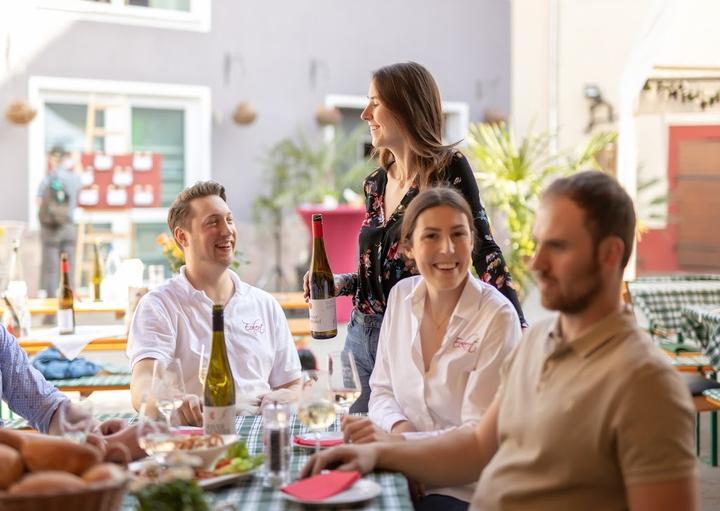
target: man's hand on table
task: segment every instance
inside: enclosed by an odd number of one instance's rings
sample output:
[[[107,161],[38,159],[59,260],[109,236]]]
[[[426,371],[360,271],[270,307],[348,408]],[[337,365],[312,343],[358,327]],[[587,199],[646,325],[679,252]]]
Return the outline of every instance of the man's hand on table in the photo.
[[[296,388],[280,388],[258,396],[260,400],[259,408],[259,414],[269,404],[276,402],[280,404],[289,404],[296,403],[299,398],[299,394]]]
[[[300,479],[318,474],[323,470],[328,469],[334,469],[344,471],[358,471],[364,474],[373,471],[378,460],[379,446],[377,443],[362,445],[346,445],[334,447],[316,454],[311,457],[303,468],[300,474]]]
[[[181,405],[175,412],[182,425],[197,426],[203,426],[203,406],[199,396],[188,394],[183,397]]]
[[[376,442],[382,442],[403,441],[404,437],[400,434],[387,432],[378,426],[366,417],[348,415],[342,417],[342,429],[344,441],[348,443],[360,444]]]

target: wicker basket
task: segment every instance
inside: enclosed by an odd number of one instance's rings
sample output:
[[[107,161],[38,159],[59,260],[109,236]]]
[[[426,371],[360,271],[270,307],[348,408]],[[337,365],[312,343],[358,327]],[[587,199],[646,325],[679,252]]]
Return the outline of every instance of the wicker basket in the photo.
[[[0,511],[116,511],[120,509],[126,490],[127,482],[111,483],[90,487],[80,492],[60,493],[38,496],[16,496],[8,495],[0,496]]]

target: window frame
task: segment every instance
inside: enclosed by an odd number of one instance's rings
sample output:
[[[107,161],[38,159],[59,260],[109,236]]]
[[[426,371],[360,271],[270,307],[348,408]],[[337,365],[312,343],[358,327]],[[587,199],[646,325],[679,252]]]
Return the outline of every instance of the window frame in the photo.
[[[111,153],[130,152],[131,113],[132,107],[182,109],[185,113],[184,148],[184,185],[211,178],[211,93],[209,87],[156,83],[78,79],[38,76],[31,76],[28,82],[28,97],[31,104],[36,106],[38,114],[34,122],[29,125],[28,142],[28,223],[31,228],[38,229],[36,191],[46,173],[45,144],[45,103],[87,104],[94,95],[99,101],[115,100],[121,105],[115,115],[106,114],[106,127],[111,128],[124,121],[126,130],[125,144],[120,140],[106,140],[106,150]],[[147,223],[166,222],[167,207],[153,208],[133,208],[117,211],[85,211],[79,208],[75,219],[90,223],[112,223],[114,232],[127,231],[133,223]]]
[[[158,8],[126,5],[120,0],[114,0],[110,3],[103,3],[84,0],[35,0],[35,6],[39,9],[61,12],[68,16],[72,21],[83,20],[108,23],[112,23],[168,29],[204,32],[209,32],[211,28],[211,0],[190,0],[190,12]]]

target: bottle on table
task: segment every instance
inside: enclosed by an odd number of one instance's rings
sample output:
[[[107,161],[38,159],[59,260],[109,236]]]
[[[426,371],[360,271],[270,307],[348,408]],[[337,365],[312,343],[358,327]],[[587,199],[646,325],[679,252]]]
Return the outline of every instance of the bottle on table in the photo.
[[[61,255],[60,269],[61,273],[58,294],[58,302],[57,321],[59,334],[73,334],[75,330],[74,297],[70,283],[69,272],[69,263],[67,253],[63,252]]]
[[[312,217],[312,232],[313,244],[309,279],[310,297],[310,332],[313,338],[320,339],[328,339],[336,337],[337,333],[336,307],[335,300],[334,277],[329,265],[324,245],[322,215],[315,213]]]
[[[289,405],[273,402],[265,406],[262,413],[263,419],[263,440],[265,456],[265,473],[264,486],[278,488],[290,481],[290,461],[291,453],[289,423],[290,409]]]
[[[100,259],[98,242],[93,243],[93,254],[94,258],[93,271],[92,281],[93,289],[93,298],[95,302],[101,302],[101,297],[102,271],[102,267]]]
[[[224,332],[223,306],[215,304],[212,310],[212,323],[213,329],[211,350],[205,379],[203,396],[204,404],[203,414],[204,434],[235,434],[235,388],[234,379],[227,355]]]

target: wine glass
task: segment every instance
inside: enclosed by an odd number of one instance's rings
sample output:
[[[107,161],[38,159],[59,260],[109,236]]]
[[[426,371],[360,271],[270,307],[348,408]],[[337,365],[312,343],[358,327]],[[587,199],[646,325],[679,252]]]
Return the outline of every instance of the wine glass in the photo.
[[[183,399],[186,394],[182,370],[179,360],[175,359],[167,363],[159,360],[155,360],[153,366],[153,372],[149,396],[151,406],[154,405],[157,409],[165,418],[170,423],[172,418],[172,414],[182,405]]]
[[[164,463],[165,456],[175,448],[171,423],[168,416],[163,412],[159,412],[155,404],[155,398],[146,392],[142,397],[139,410],[137,431],[138,442],[139,446],[152,458],[160,463]]]
[[[334,401],[338,408],[340,415],[345,415],[349,413],[350,406],[361,396],[361,386],[356,364],[353,353],[348,351],[339,351],[328,354],[328,369],[330,384],[330,388],[334,396]]]
[[[205,381],[207,375],[209,364],[210,353],[206,349],[204,343],[201,347],[199,366],[198,372],[198,376],[201,386],[204,387]]]
[[[96,428],[97,424],[93,417],[93,402],[86,398],[62,407],[60,412],[59,429],[62,436],[76,443],[85,443],[88,434],[92,432]]]
[[[333,424],[336,418],[336,411],[333,402],[333,395],[330,389],[328,374],[321,371],[314,370],[312,371],[307,371],[304,380],[310,382],[303,386],[300,396],[298,406],[298,418],[302,424],[315,434],[315,453],[319,452],[320,448],[320,432]]]

